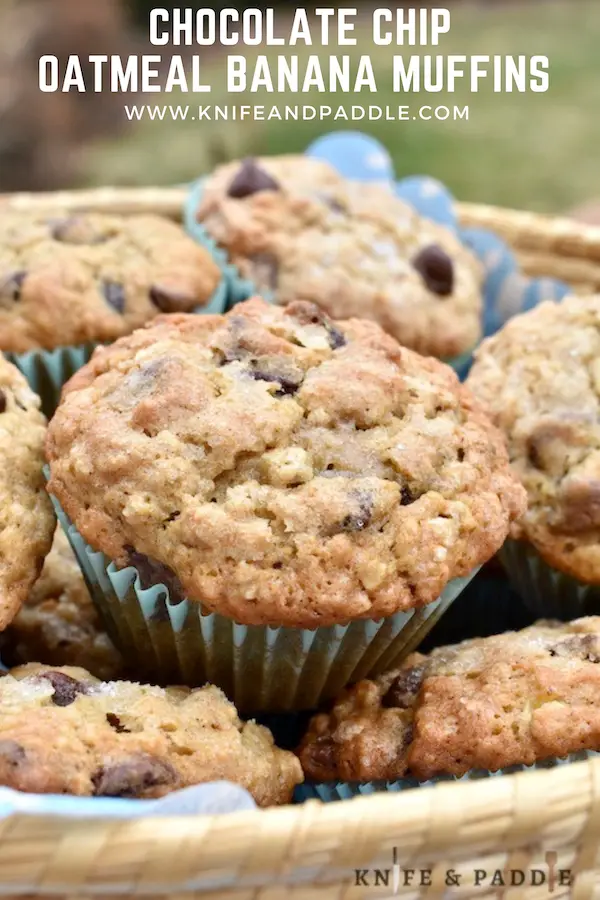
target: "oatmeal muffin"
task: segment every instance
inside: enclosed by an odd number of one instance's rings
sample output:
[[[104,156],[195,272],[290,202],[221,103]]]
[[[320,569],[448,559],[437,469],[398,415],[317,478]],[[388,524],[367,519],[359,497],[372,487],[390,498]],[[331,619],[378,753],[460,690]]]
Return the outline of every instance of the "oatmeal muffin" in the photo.
[[[130,332],[161,312],[191,311],[209,301],[221,278],[219,269],[206,250],[195,243],[174,223],[156,216],[121,217],[99,214],[84,214],[68,217],[33,216],[24,213],[4,212],[0,221],[0,350],[22,353],[34,349],[51,349],[61,346],[110,341]]]
[[[515,318],[499,333],[485,342],[479,350],[467,384],[486,406],[496,423],[506,435],[513,469],[526,488],[528,496],[528,510],[512,531],[526,553],[532,548],[553,569],[574,579],[580,584],[600,586],[600,346],[600,296],[571,297],[561,303],[545,303],[525,315]],[[596,590],[594,600],[589,592],[579,598],[600,611],[600,596]],[[557,593],[547,577],[543,585],[546,592]],[[527,566],[514,567],[509,561],[509,569],[524,573]],[[564,593],[566,585],[564,579],[554,585]],[[506,550],[512,557],[518,548],[511,544]],[[533,580],[539,582],[539,572]]]
[[[303,780],[299,762],[293,754],[276,748],[270,731],[252,722],[241,722],[234,707],[217,688],[209,686],[193,691],[178,686],[164,689],[127,682],[100,682],[83,669],[73,667],[51,668],[34,664],[14,670],[0,679],[0,784],[26,792],[138,798],[155,798],[195,784],[221,780],[233,781],[248,790],[261,807],[290,801],[295,786]]]
[[[63,401],[49,427],[47,452],[51,467],[50,489],[86,541],[121,566],[133,565],[146,572],[149,581],[168,583],[172,601],[184,597],[239,623],[309,628],[388,616],[435,601],[451,579],[464,576],[493,555],[505,539],[511,521],[524,510],[524,493],[510,472],[503,440],[449,366],[401,347],[374,323],[360,320],[333,322],[312,304],[297,302],[283,309],[256,298],[234,308],[227,316],[166,316],[108,348],[100,348],[64,389]]]
[[[51,552],[46,559],[42,573],[12,624],[0,637],[0,656],[4,664],[10,667],[36,661],[53,666],[69,665],[84,668],[102,680],[112,680],[123,677],[125,672],[124,661],[105,632],[95,607],[92,602],[81,571],[63,531],[59,528],[56,532]]]
[[[335,319],[370,318],[404,345],[425,354],[450,359],[469,352],[481,336],[481,293],[482,273],[479,264],[451,232],[421,217],[385,187],[348,181],[323,162],[303,157],[285,156],[231,163],[218,169],[207,181],[196,217],[221,247],[225,248],[241,274],[263,292],[269,292],[281,306],[298,299],[315,302]]]
[[[39,398],[31,391],[22,375],[0,355],[0,631],[5,629],[18,611],[40,573],[45,558],[50,549],[56,521],[46,492],[42,470],[44,462],[43,448],[46,429],[46,422],[39,408]]]
[[[433,651],[429,656],[411,655],[401,667],[372,681],[364,680],[339,697],[331,712],[314,716],[298,753],[308,780],[366,782],[377,780],[393,781],[409,774],[423,781],[443,774],[459,776],[474,768],[492,771],[518,764],[529,765],[549,757],[562,757],[576,751],[600,749],[600,618],[585,618],[566,625],[545,621],[521,631],[472,640]]]

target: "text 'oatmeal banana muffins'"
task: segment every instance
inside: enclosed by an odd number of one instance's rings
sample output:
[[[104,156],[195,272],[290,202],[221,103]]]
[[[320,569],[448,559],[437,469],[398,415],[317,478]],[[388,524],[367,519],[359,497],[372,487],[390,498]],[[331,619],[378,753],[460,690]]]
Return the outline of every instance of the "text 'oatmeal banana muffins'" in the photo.
[[[75,666],[86,669],[94,676],[103,680],[112,680],[126,676],[125,662],[107,635],[90,595],[80,568],[63,530],[57,528],[52,548],[46,559],[40,577],[31,590],[20,611],[7,630],[0,635],[0,657],[4,665],[10,667],[35,662],[53,666]]]
[[[314,305],[300,302],[281,308],[255,298],[222,317],[166,316],[108,348],[98,348],[91,361],[69,382],[51,426],[46,448],[51,469],[49,488],[90,548],[116,564],[110,573],[95,572],[107,589],[119,569],[135,567],[138,593],[162,583],[171,599],[161,616],[151,607],[130,626],[133,635],[142,620],[158,631],[170,617],[176,641],[157,655],[178,659],[180,676],[203,678],[212,665],[217,683],[236,695],[241,653],[248,652],[256,677],[249,682],[259,690],[290,690],[299,702],[310,704],[364,667],[367,671],[404,648],[408,634],[419,638],[436,605],[502,545],[511,521],[523,511],[524,493],[510,472],[503,440],[449,367],[401,347],[372,321],[333,322]],[[271,678],[261,665],[285,658],[290,671]],[[133,586],[112,581],[123,615]],[[196,675],[184,669],[190,655],[195,655]],[[90,550],[86,565],[92,568],[99,562]],[[210,625],[202,613],[215,614]],[[185,634],[196,642],[195,653]]]
[[[84,213],[69,216],[30,214],[7,211],[0,220],[0,350],[7,352],[27,377],[33,389],[40,393],[48,416],[53,412],[63,383],[89,358],[94,343],[111,341],[136,329],[160,313],[189,312],[205,307],[218,290],[223,275],[208,250],[196,243],[175,223],[154,215],[120,216]]]
[[[40,410],[40,402],[18,370],[0,355],[0,631],[5,629],[17,613],[39,575],[45,558],[50,550],[56,520],[46,491],[43,474],[46,421]]]
[[[400,668],[355,685],[336,699],[331,712],[315,715],[298,752],[307,778],[316,782],[392,782],[409,774],[421,781],[444,775],[459,777],[473,769],[493,772],[515,765],[526,765],[587,750],[600,751],[600,618],[589,617],[564,625],[557,622],[541,622],[522,631],[475,639],[433,650],[428,656],[413,653]]]
[[[423,218],[386,187],[349,181],[324,162],[304,157],[284,156],[230,163],[216,170],[203,186],[197,218],[220,247],[224,248],[242,276],[260,293],[268,292],[281,306],[298,299],[315,302],[335,319],[359,317],[373,320],[406,347],[452,362],[470,352],[481,336],[482,299],[481,290],[483,276],[480,264],[450,231]]]
[[[210,685],[194,691],[181,687],[160,688],[122,681],[100,682],[83,669],[75,667],[50,668],[33,663],[0,676],[0,784],[25,792],[152,799],[195,784],[225,780],[245,787],[261,807],[289,802],[295,786],[302,781],[302,770],[296,756],[275,746],[271,732],[253,722],[242,722],[235,709],[218,689]]]
[[[572,297],[560,303],[546,303],[508,323],[502,331],[485,342],[478,351],[468,383],[507,438],[512,468],[527,490],[528,504],[527,512],[513,529],[514,541],[509,541],[503,551],[503,562],[523,598],[539,613],[568,618],[600,609],[600,296]]]

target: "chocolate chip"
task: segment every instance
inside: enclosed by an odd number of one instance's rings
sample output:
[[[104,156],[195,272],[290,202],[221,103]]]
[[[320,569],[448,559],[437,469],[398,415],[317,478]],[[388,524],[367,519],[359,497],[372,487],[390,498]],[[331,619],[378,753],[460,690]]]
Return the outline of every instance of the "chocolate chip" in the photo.
[[[263,286],[273,290],[277,289],[278,283],[279,263],[276,257],[269,253],[259,253],[248,258],[253,270],[253,277],[259,287]]]
[[[346,345],[347,341],[343,333],[330,323],[326,323],[326,328],[328,332],[328,338],[330,347],[334,350]]]
[[[117,715],[110,712],[106,714],[106,719],[109,725],[118,733],[130,733],[130,730],[121,723],[121,721]]]
[[[160,285],[153,285],[150,290],[150,298],[152,303],[163,313],[171,313],[188,311],[197,305],[195,297]]]
[[[2,761],[13,767],[16,767],[22,763],[26,757],[26,753],[23,747],[15,741],[11,739],[0,740],[0,761]]]
[[[0,388],[0,414],[5,412],[7,407],[7,399],[5,393]]]
[[[454,282],[454,269],[452,260],[439,245],[432,244],[420,251],[412,261],[413,266],[421,275],[427,287],[434,293],[441,296],[446,296],[452,293]]]
[[[279,191],[280,187],[278,183],[271,175],[258,165],[254,159],[248,158],[243,161],[240,168],[234,177],[228,188],[228,196],[235,199],[242,199],[260,192],[267,191]]]
[[[76,216],[72,216],[59,219],[51,219],[48,223],[50,226],[52,238],[62,243],[78,245],[90,245],[103,243],[108,240],[108,236],[98,233],[92,226],[89,221],[84,218]]]
[[[125,291],[123,285],[117,282],[109,281],[104,281],[102,284],[102,292],[107,303],[120,314],[123,314],[125,307]]]
[[[317,194],[318,199],[322,201],[328,208],[337,213],[345,213],[346,211],[343,205],[334,197],[328,194],[322,193]]]
[[[86,694],[88,690],[88,686],[61,672],[55,671],[47,671],[40,675],[39,678],[48,681],[54,687],[54,693],[51,698],[54,705],[61,707],[65,707],[70,705],[76,700],[77,696]]]
[[[21,270],[12,272],[0,280],[0,299],[5,298],[14,301],[19,301],[21,297],[22,289],[23,284],[27,275],[26,271]]]
[[[171,765],[164,761],[150,756],[141,755],[120,764],[104,766],[98,769],[92,777],[95,796],[127,797],[135,798],[142,795],[149,789],[154,787],[175,785],[177,781],[177,774]]]
[[[600,639],[598,635],[588,633],[588,634],[573,635],[550,648],[549,652],[551,656],[578,658],[584,661],[595,663],[600,663]]]
[[[183,587],[174,571],[164,564],[136,551],[133,547],[126,547],[130,564],[137,569],[142,587],[145,590],[157,584],[164,584],[168,589],[171,604],[176,605],[185,599]]]
[[[265,372],[253,369],[248,372],[254,380],[264,381],[270,383],[278,383],[280,386],[279,390],[275,392],[275,397],[292,396],[297,392],[301,384],[301,380],[294,380],[287,377],[270,372]]]
[[[386,708],[409,709],[414,703],[414,701],[421,687],[425,673],[425,664],[401,670],[398,675],[391,684],[389,688],[382,698],[382,706]]]
[[[373,500],[371,494],[364,492],[358,492],[353,495],[358,500],[358,510],[354,513],[347,515],[341,522],[340,530],[350,532],[354,532],[364,530],[371,522],[373,507]]]
[[[415,498],[408,486],[403,485],[401,489],[401,493],[400,502],[402,506],[410,505],[415,502]]]
[[[315,741],[307,746],[307,751],[311,766],[329,772],[336,769],[335,754],[335,743],[332,737],[328,735],[323,735],[318,737]]]

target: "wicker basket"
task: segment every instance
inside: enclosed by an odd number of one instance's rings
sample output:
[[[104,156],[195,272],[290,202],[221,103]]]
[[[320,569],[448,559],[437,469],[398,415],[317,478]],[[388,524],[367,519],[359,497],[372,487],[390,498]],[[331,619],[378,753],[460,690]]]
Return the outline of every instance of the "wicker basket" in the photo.
[[[324,805],[316,801],[279,809],[212,817],[120,821],[65,819],[16,815],[0,822],[0,896],[104,897],[197,896],[209,900],[363,900],[398,897],[556,898],[571,896],[577,900],[600,897],[600,758],[584,762],[482,780],[451,783],[393,794],[380,794]],[[570,282],[577,291],[600,288],[600,230],[563,219],[466,204],[459,206],[462,224],[491,228],[513,245],[526,274],[551,276]],[[49,195],[16,195],[0,198],[0,206],[28,210],[102,210],[127,213],[152,212],[180,219],[185,192],[184,188],[138,190],[109,189]]]

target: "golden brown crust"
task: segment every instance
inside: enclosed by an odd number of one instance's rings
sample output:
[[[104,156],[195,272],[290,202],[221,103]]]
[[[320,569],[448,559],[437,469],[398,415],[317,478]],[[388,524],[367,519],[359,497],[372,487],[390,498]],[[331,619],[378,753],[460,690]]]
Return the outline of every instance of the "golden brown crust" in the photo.
[[[51,546],[55,523],[52,507],[46,492],[42,469],[44,462],[43,449],[47,423],[40,411],[40,402],[18,370],[0,355],[0,631],[6,628],[18,611],[40,573],[44,560]]]
[[[600,296],[569,298],[559,304],[545,303],[529,313],[514,319],[499,333],[481,345],[467,384],[484,404],[507,438],[512,467],[528,492],[528,509],[514,536],[531,541],[549,564],[585,583],[600,584]]]
[[[315,716],[298,752],[307,778],[317,781],[351,781],[394,780],[410,774],[423,781],[442,774],[460,776],[472,769],[496,770],[518,764],[530,765],[547,757],[561,757],[580,750],[600,750],[600,617],[592,617],[565,624],[543,622],[519,632],[479,639],[436,650],[426,657],[414,653],[400,668],[372,681],[364,681],[344,692],[330,713]]]
[[[298,299],[316,303],[335,319],[371,318],[402,344],[420,352],[446,359],[468,352],[481,336],[481,270],[477,261],[448,230],[419,217],[409,206],[383,186],[347,181],[324,162],[305,158],[283,156],[226,164],[208,178],[197,217],[236,264],[243,276],[252,279],[259,291],[272,290],[281,306]],[[432,246],[438,250],[423,257],[422,252]]]
[[[49,349],[95,341],[110,341],[130,332],[161,312],[191,311],[209,301],[220,280],[219,269],[206,250],[198,245],[175,224],[157,216],[120,217],[97,214],[83,214],[65,218],[33,216],[19,213],[4,213],[0,221],[0,349],[17,353],[39,348]]]
[[[14,670],[0,680],[0,784],[27,792],[147,798],[160,797],[180,788],[209,781],[226,780],[244,786],[261,806],[290,802],[294,787],[303,780],[299,763],[293,754],[277,749],[268,730],[252,722],[242,723],[234,707],[217,688],[209,686],[193,691],[180,687],[164,689],[125,682],[99,682],[83,669],[66,667],[54,668],[34,664]]]
[[[63,531],[59,528],[56,532],[52,549],[45,561],[41,576],[31,590],[19,613],[8,629],[0,637],[0,655],[4,664],[11,667],[36,661],[53,666],[74,666],[84,668],[100,679],[109,680],[125,677],[126,671],[124,661],[106,633],[91,599],[81,571]]]
[[[119,564],[145,565],[143,555],[170,568],[163,577],[208,608],[245,624],[315,626],[388,615],[435,601],[450,579],[467,574],[502,546],[511,521],[522,512],[524,495],[510,474],[503,440],[449,367],[400,347],[374,323],[355,320],[335,324],[312,304],[296,303],[284,309],[254,298],[223,317],[163,317],[152,326],[97,352],[69,383],[51,425],[47,447],[52,476],[49,486],[86,540]]]

